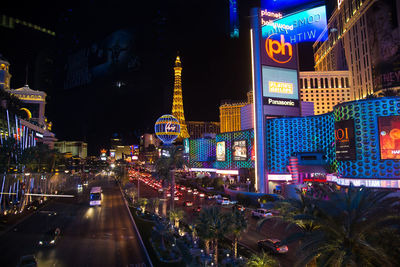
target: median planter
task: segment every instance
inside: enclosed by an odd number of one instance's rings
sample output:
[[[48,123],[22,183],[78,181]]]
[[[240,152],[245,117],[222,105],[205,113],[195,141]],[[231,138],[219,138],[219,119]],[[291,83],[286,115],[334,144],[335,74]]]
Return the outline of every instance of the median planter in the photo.
[[[178,263],[182,261],[182,256],[180,250],[173,244],[166,244],[166,246],[165,250],[162,250],[160,242],[152,239],[153,238],[149,238],[150,244],[151,242],[152,247],[160,261],[166,263]]]

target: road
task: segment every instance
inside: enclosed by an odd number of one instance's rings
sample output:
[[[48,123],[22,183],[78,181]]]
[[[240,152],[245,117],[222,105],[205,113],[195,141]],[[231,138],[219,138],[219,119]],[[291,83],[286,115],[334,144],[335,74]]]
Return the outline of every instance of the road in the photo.
[[[245,212],[248,222],[248,227],[247,231],[241,235],[240,242],[255,251],[259,251],[257,244],[258,240],[270,238],[274,238],[282,240],[290,234],[295,229],[287,229],[287,224],[277,221],[270,221],[265,223],[261,229],[257,231],[257,226],[258,220],[251,217],[251,212],[248,208]],[[198,214],[193,212],[193,208],[199,206],[203,207],[217,205],[215,200],[209,200],[199,197],[199,195],[195,195],[186,191],[181,191],[183,195],[178,201],[175,201],[175,206],[180,208],[185,211],[185,221],[189,223],[195,222]],[[296,257],[296,248],[297,244],[288,244],[289,252],[283,255],[276,255],[276,257],[279,261],[282,267],[289,267],[294,266],[294,262]],[[157,197],[161,198],[163,195],[143,182],[140,182],[140,197],[144,197],[149,199]],[[232,212],[232,205],[228,206],[222,206],[222,212]],[[185,200],[193,201],[193,207],[184,207],[183,204]],[[172,199],[168,198],[168,210]],[[137,187],[137,181],[135,178],[134,183]]]
[[[67,199],[57,198],[40,211],[36,213],[20,224],[15,229],[0,236],[0,250],[3,254],[0,258],[0,266],[16,266],[19,259],[22,255],[34,254],[38,261],[38,266],[121,266],[140,267],[151,266],[147,259],[134,229],[127,210],[123,202],[120,191],[113,181],[106,178],[97,176],[96,180],[91,180],[88,187],[79,193],[75,192],[76,197]],[[38,243],[44,233],[58,226],[61,230],[61,237],[55,247],[43,248],[39,247]],[[89,207],[89,191],[91,186],[101,186],[103,190],[103,199],[101,207]],[[57,215],[49,216],[54,211]]]

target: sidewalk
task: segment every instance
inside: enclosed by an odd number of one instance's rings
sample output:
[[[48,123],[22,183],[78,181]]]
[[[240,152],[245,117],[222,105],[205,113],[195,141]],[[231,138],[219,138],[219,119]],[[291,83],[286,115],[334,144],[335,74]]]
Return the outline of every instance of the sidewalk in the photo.
[[[19,224],[43,208],[47,205],[48,205],[51,200],[52,199],[50,199],[37,206],[30,206],[29,209],[25,208],[23,212],[19,213],[16,214],[12,213],[5,215],[1,215],[0,218],[0,236],[12,229],[17,225]]]

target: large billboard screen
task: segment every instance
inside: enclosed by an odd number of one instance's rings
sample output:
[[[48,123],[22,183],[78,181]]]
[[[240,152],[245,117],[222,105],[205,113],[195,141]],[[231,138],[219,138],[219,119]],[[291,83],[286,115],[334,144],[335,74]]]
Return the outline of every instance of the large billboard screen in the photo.
[[[282,17],[281,13],[276,13],[261,11],[261,15],[262,35],[263,39],[266,39],[270,36],[279,36],[279,40],[283,38],[284,41],[293,45],[294,44],[302,42],[315,42],[323,32],[324,34],[320,40],[323,41],[327,40],[328,36],[328,32],[324,31],[327,26],[326,6],[320,6],[286,16]]]
[[[65,65],[64,89],[69,89],[92,83],[96,79],[103,79],[117,73],[124,73],[139,70],[141,64],[140,63],[139,58],[136,52],[137,48],[135,35],[133,30],[119,30],[114,32],[102,40],[94,41],[87,47],[81,49],[72,54],[68,55],[67,61]]]
[[[262,78],[263,90],[264,104],[269,105],[292,106],[298,106],[298,101],[299,97],[298,90],[298,79],[296,70],[279,68],[267,66],[262,66]]]
[[[221,141],[223,142],[217,142],[216,149],[216,160],[219,161],[226,161],[226,154],[225,141]]]
[[[341,161],[348,160],[355,160],[356,158],[355,140],[354,129],[354,120],[344,120],[335,123],[335,129],[336,151],[336,159]]]
[[[272,11],[289,12],[293,12],[293,11],[302,9],[317,5],[318,4],[323,4],[324,2],[325,1],[317,0],[261,0],[261,7],[262,9],[266,9]]]
[[[246,161],[247,159],[247,149],[246,140],[236,140],[238,141],[233,141],[232,152],[233,160],[236,161]]]
[[[388,0],[381,0],[374,3],[372,7],[367,10],[366,18],[367,20],[366,30],[368,31],[368,41],[371,65],[372,65],[373,85],[374,91],[400,86],[400,44],[399,40],[400,26],[396,14],[396,10],[399,10],[398,1]]]
[[[389,116],[385,117],[379,117],[378,120],[380,144],[380,149],[381,159],[400,159],[400,116]]]

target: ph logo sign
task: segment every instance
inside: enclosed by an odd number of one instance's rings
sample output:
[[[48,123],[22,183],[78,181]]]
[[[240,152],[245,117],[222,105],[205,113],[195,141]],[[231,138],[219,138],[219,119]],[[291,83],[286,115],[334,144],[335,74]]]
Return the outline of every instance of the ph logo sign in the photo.
[[[285,43],[285,39],[284,35],[280,35],[280,40],[275,40],[270,38],[275,35],[277,34],[272,34],[266,39],[265,46],[266,52],[269,58],[273,60],[275,62],[280,64],[284,64],[289,62],[292,59],[293,55],[293,47],[290,43],[286,42]]]

